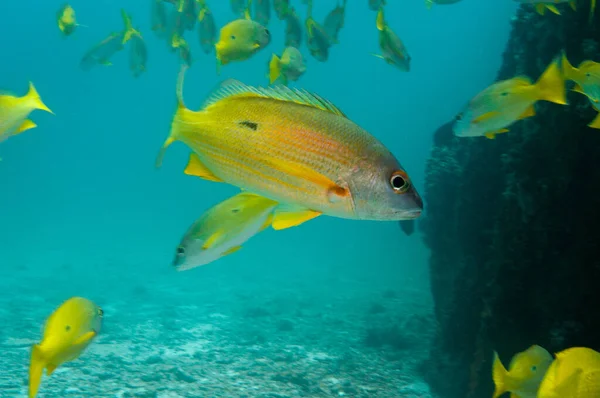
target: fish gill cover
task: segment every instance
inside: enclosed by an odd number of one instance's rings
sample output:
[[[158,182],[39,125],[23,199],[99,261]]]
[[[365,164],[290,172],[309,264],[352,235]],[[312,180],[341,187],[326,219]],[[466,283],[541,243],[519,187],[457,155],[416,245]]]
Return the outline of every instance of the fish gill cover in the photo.
[[[588,398],[599,373],[597,319],[589,309],[598,279],[596,222],[595,165],[594,106],[598,97],[595,64],[580,61],[599,60],[597,22],[587,2],[500,1],[494,5],[474,0],[381,1],[241,0],[147,0],[74,2],[0,2],[0,34],[4,37],[0,70],[0,344],[4,365],[0,371],[0,397],[103,397],[126,396],[181,397],[479,397],[507,391],[544,398],[557,395]]]

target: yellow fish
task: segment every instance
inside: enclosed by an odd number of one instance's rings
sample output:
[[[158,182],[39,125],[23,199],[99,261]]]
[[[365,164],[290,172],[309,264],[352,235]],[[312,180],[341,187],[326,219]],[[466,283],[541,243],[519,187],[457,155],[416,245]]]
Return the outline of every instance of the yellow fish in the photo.
[[[559,104],[566,105],[564,77],[558,66],[556,61],[553,61],[535,84],[529,78],[521,76],[495,83],[477,95],[470,101],[462,112],[457,115],[453,130],[455,135],[459,137],[466,137],[485,136],[491,139],[495,138],[496,134],[507,132],[509,126],[519,120],[535,115],[534,104],[538,101],[543,100]]]
[[[177,249],[173,265],[178,271],[182,271],[208,264],[240,249],[242,244],[266,228],[271,224],[273,211],[278,203],[269,199],[247,192],[243,192],[220,203],[206,211],[188,230]],[[200,164],[196,155],[192,154],[185,172],[193,175],[195,165]]]
[[[218,68],[231,62],[236,61],[240,61],[248,59],[258,51],[268,45],[271,39],[270,32],[261,24],[249,18],[249,11],[247,11],[246,18],[234,20],[221,28],[219,39],[215,46]]]
[[[71,35],[75,30],[77,26],[79,26],[76,22],[76,16],[73,7],[68,4],[66,4],[61,7],[57,13],[57,23],[59,28],[64,35],[67,36]]]
[[[10,137],[21,133],[27,130],[37,127],[35,123],[28,119],[29,114],[35,110],[42,110],[53,113],[42,101],[38,93],[32,83],[29,83],[29,91],[24,97],[17,97],[9,95],[0,95],[0,143]]]
[[[393,30],[389,27],[385,21],[383,8],[380,9],[377,15],[376,24],[377,28],[379,31],[379,46],[382,52],[382,55],[374,54],[373,55],[384,60],[389,64],[395,66],[399,69],[406,72],[410,71],[410,66],[411,58],[406,48],[403,43]]]
[[[566,79],[575,82],[575,86],[572,90],[587,96],[594,108],[598,111],[600,106],[600,63],[589,60],[584,61],[576,68],[571,65],[564,53],[562,54],[562,67],[564,75]],[[593,128],[600,129],[600,112],[598,115],[588,126]]]
[[[351,219],[388,221],[417,218],[422,210],[422,201],[403,168],[387,148],[374,137],[354,123],[329,101],[305,91],[279,86],[268,88],[251,87],[234,80],[225,81],[209,98],[198,113],[184,107],[182,96],[183,71],[178,86],[178,108],[173,120],[170,134],[157,158],[158,167],[166,149],[173,141],[180,140],[190,147],[200,158],[195,174],[207,180],[225,182],[280,203],[274,214],[273,229],[282,229],[298,225],[321,214]]]
[[[269,66],[269,74],[270,84],[273,84],[280,77],[287,86],[288,80],[297,81],[301,75],[305,73],[306,69],[302,55],[298,49],[294,47],[286,47],[281,57],[281,58],[274,54],[272,56]]]
[[[573,10],[576,10],[576,0],[514,0],[523,4],[530,4],[534,6],[539,15],[544,15],[546,10],[548,10],[557,15],[561,15],[559,11],[556,7],[555,4],[569,3]],[[592,0],[593,2],[596,0]]]
[[[204,52],[208,54],[213,51],[216,43],[216,25],[215,20],[213,14],[204,0],[197,0],[200,6],[200,10],[198,14],[199,30],[199,38],[201,46]]]
[[[29,372],[29,398],[35,397],[40,386],[43,370],[46,369],[46,373],[49,377],[59,365],[79,357],[100,331],[103,313],[102,309],[89,300],[79,297],[73,297],[64,302],[59,308],[52,313],[46,322],[41,343],[32,346],[31,360]]]
[[[134,36],[142,37],[141,33],[132,26],[131,16],[127,14],[125,10],[121,8],[121,15],[125,26],[122,35],[123,35],[122,40],[122,44],[124,45]]]
[[[507,392],[511,392],[511,397],[516,396],[522,398],[536,398],[537,391],[547,370],[550,366],[553,360],[552,355],[545,349],[537,345],[533,345],[525,351],[517,354],[512,359],[508,372],[504,367],[499,358],[497,353],[494,353],[493,372],[493,378],[495,386],[495,390],[493,398],[496,398]]]
[[[568,349],[556,354],[556,358],[548,370],[540,386],[537,398],[596,398],[600,397],[600,353],[588,348],[578,347]]]

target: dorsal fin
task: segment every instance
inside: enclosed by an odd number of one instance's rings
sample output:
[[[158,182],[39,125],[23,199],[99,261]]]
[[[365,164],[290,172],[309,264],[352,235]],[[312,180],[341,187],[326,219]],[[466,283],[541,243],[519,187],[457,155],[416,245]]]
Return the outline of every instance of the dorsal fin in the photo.
[[[291,102],[304,105],[309,106],[333,113],[343,117],[347,117],[342,111],[329,101],[317,95],[307,91],[288,87],[284,85],[277,85],[270,87],[252,87],[244,84],[234,79],[228,79],[219,85],[207,99],[203,105],[203,110],[226,98],[239,97],[249,97],[268,98],[280,101]]]

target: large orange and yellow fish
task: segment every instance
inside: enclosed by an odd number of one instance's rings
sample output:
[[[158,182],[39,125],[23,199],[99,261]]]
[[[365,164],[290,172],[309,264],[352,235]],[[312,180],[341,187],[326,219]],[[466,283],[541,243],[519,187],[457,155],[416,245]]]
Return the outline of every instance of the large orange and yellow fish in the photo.
[[[197,175],[208,180],[228,183],[280,203],[274,214],[273,229],[282,229],[298,225],[322,214],[348,219],[388,221],[417,218],[422,212],[422,201],[406,172],[391,152],[373,136],[353,122],[329,101],[305,91],[279,86],[268,88],[254,88],[232,80],[224,82],[208,99],[200,111],[195,112],[185,107],[182,98],[183,71],[178,82],[178,108],[173,120],[170,133],[157,159],[157,166],[161,164],[165,149],[174,141],[182,141],[198,155]]]

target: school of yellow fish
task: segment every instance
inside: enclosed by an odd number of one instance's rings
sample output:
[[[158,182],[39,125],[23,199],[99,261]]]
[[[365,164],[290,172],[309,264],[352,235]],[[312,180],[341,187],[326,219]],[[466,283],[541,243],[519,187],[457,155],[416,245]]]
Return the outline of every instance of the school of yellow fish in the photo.
[[[287,86],[290,81],[297,81],[307,69],[300,47],[304,39],[310,55],[320,62],[328,61],[330,48],[338,43],[344,23],[347,0],[339,2],[320,24],[312,17],[312,0],[301,2],[307,7],[304,23],[289,0],[230,0],[233,19],[219,29],[207,0],[150,0],[151,28],[181,60],[182,66],[176,90],[178,103],[169,134],[157,158],[157,167],[162,163],[167,147],[179,140],[191,150],[185,174],[216,183],[227,183],[242,191],[209,209],[189,227],[177,248],[172,265],[178,271],[199,267],[239,250],[242,244],[270,226],[276,231],[293,227],[323,215],[348,219],[388,221],[412,220],[420,216],[424,206],[408,175],[391,152],[372,135],[356,124],[331,102],[313,93]],[[523,76],[495,83],[474,97],[457,117],[454,130],[456,136],[493,138],[519,120],[534,116],[536,101],[547,101],[566,106],[565,81],[574,82],[573,90],[586,96],[599,114],[588,126],[600,130],[600,64],[588,59],[575,68],[563,53],[553,61],[535,83]],[[494,398],[510,391],[511,397],[532,398],[566,397],[579,398],[600,397],[600,354],[588,348],[569,348],[553,356],[540,346],[534,346],[514,356],[507,371],[495,353],[492,373],[496,388]],[[29,375],[29,398],[36,397],[45,370],[49,377],[59,365],[79,357],[101,330],[103,311],[90,300],[74,296],[62,304],[47,320],[41,342],[32,347]],[[225,81],[209,96],[199,111],[186,108],[183,97],[184,74],[192,64],[192,55],[185,34],[197,27],[200,46],[206,55],[214,52],[217,73],[228,63],[246,61],[271,43],[271,32],[267,29],[272,7],[277,18],[285,22],[285,48],[271,57],[266,74],[271,87],[252,87],[235,80]],[[90,48],[81,59],[80,66],[84,71],[98,65],[111,65],[111,57],[129,45],[129,68],[136,78],[146,71],[147,51],[143,37],[125,10],[121,10],[124,27]],[[53,113],[42,101],[32,82],[25,96],[0,95],[0,142],[37,126],[28,116],[37,109]],[[368,8],[374,12],[374,26],[378,31],[380,54],[372,54],[404,72],[409,72],[411,58],[403,42],[387,23],[385,16],[386,0],[368,0]],[[56,22],[62,36],[72,36],[79,26],[74,8],[66,4],[57,11]],[[547,11],[560,15],[557,4],[567,3],[576,9],[574,0],[514,0],[532,6],[542,15]],[[461,0],[425,0],[426,6],[454,4]],[[590,0],[590,21],[595,12],[596,0]]]

